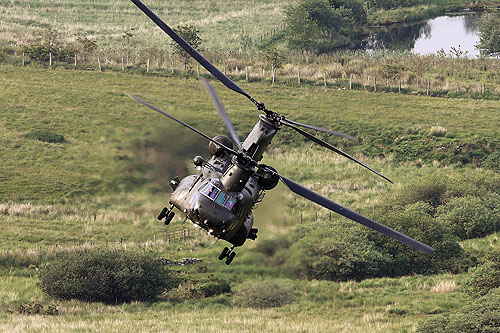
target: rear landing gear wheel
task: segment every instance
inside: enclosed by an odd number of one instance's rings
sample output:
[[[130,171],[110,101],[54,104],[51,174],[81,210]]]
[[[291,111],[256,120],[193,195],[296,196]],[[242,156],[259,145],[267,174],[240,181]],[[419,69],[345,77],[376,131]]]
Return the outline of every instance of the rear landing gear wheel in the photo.
[[[227,257],[229,252],[230,252],[229,248],[225,247],[220,254],[218,258],[220,260],[222,260]]]
[[[236,251],[235,253],[234,251],[230,253],[226,261],[225,260],[226,265],[229,265],[232,261],[236,255]]]
[[[171,224],[170,223],[175,215],[175,214],[172,210],[168,215],[164,223],[165,223],[165,225]]]

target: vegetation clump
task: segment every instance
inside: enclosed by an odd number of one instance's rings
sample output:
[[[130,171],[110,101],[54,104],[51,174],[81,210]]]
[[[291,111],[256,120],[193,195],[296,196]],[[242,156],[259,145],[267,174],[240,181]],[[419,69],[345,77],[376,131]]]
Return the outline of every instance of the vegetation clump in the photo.
[[[487,294],[470,302],[456,313],[452,314],[442,314],[432,318],[427,321],[420,324],[417,330],[418,333],[434,333],[438,332],[442,333],[471,332],[485,333],[490,332],[498,332],[500,328],[500,287],[491,291]]]
[[[177,280],[167,269],[160,258],[151,252],[139,251],[127,251],[119,249],[98,249],[87,251],[80,251],[63,254],[41,268],[39,274],[39,286],[43,292],[53,297],[66,300],[73,299],[91,302],[102,302],[109,303],[152,300],[167,289],[171,288]]]
[[[474,297],[478,297],[486,295],[489,291],[500,287],[500,250],[498,248],[488,253],[483,263],[471,269],[463,287],[465,292]]]
[[[38,140],[39,141],[51,143],[62,143],[66,142],[66,141],[63,135],[56,134],[52,132],[45,130],[35,130],[29,132],[24,135],[25,138]]]
[[[294,302],[297,296],[297,295],[292,286],[287,283],[279,281],[260,281],[258,282],[252,282],[242,285],[240,290],[237,291],[234,300],[233,304],[239,307],[247,307],[257,309],[280,307]]]

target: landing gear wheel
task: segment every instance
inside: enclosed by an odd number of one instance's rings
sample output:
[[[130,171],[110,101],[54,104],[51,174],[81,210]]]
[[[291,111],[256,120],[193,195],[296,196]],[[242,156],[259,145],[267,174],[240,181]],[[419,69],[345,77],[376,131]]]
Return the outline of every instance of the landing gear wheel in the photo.
[[[230,252],[229,248],[225,247],[220,254],[218,258],[220,260],[222,260],[227,257],[229,252]]]
[[[175,215],[175,213],[171,211],[168,215],[164,223],[165,223],[165,225],[171,224],[170,223]]]
[[[164,207],[158,216],[157,219],[161,221],[164,217],[165,219],[166,214],[167,216],[168,211],[167,207]]]
[[[236,255],[236,251],[235,253],[234,251],[230,253],[226,261],[225,260],[226,265],[229,265],[232,261]]]

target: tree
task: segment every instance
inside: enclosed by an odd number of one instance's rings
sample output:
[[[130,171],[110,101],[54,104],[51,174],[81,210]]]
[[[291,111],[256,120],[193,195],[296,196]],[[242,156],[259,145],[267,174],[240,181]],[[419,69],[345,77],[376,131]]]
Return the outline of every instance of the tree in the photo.
[[[355,37],[361,32],[362,26],[366,21],[366,12],[362,0],[302,0],[301,2],[288,6],[285,10],[285,20],[288,26],[286,33],[289,45],[294,48],[298,48],[304,51],[313,51],[321,53],[330,51],[338,46],[347,44],[351,39]]]
[[[480,51],[481,55],[486,56],[491,54],[500,52],[500,10],[492,13],[486,14],[481,18],[478,24],[478,28],[479,40],[478,44],[476,44],[476,48]]]
[[[39,30],[34,33],[34,40],[24,45],[22,49],[30,58],[42,61],[48,61],[51,55],[53,60],[54,59],[61,61],[67,61],[71,60],[76,52],[75,46],[71,44],[64,44],[61,40],[61,36],[60,32],[53,28],[49,27],[49,28]]]
[[[134,38],[135,33],[134,33],[136,29],[133,27],[132,27],[128,30],[123,32],[122,35],[123,40],[124,38],[125,45],[126,57],[126,61],[127,65],[129,64],[130,52],[131,49],[130,44],[131,46],[130,40],[133,36]]]
[[[92,40],[87,37],[78,37],[77,40],[77,47],[80,54],[84,56],[84,61],[87,61],[87,57],[95,52],[97,48],[97,44],[96,40]]]
[[[202,40],[199,36],[200,31],[196,27],[192,25],[180,25],[173,29],[173,30],[196,50],[199,47],[202,41]],[[182,58],[184,62],[184,70],[188,69],[187,68],[187,64],[192,57],[179,45],[175,42],[171,42],[174,52]]]
[[[275,70],[281,68],[284,60],[284,57],[280,51],[275,48],[277,47],[271,46],[266,49],[265,54],[266,61],[270,66],[271,64],[271,68]]]

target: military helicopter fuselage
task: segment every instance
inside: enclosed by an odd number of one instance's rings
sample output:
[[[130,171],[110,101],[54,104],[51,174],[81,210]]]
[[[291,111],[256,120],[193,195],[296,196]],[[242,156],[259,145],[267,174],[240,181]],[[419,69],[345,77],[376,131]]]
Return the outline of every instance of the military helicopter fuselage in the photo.
[[[242,144],[242,150],[239,154],[246,154],[250,159],[230,154],[214,141],[232,149],[232,143],[230,139],[224,136],[216,136],[209,144],[210,159],[206,161],[198,156],[194,158],[194,163],[198,170],[198,174],[188,176],[179,181],[177,177],[170,183],[174,191],[170,199],[171,208],[175,207],[185,214],[187,218],[216,238],[225,240],[235,246],[241,246],[248,239],[257,239],[257,229],[253,227],[253,216],[252,211],[265,195],[265,191],[273,189],[279,181],[279,177],[271,171],[266,171],[247,161],[261,161],[264,152],[279,129],[279,125],[274,124],[262,115],[259,120]],[[165,217],[168,224],[171,213],[164,212],[159,218]],[[266,170],[274,170],[267,166],[266,166]]]

